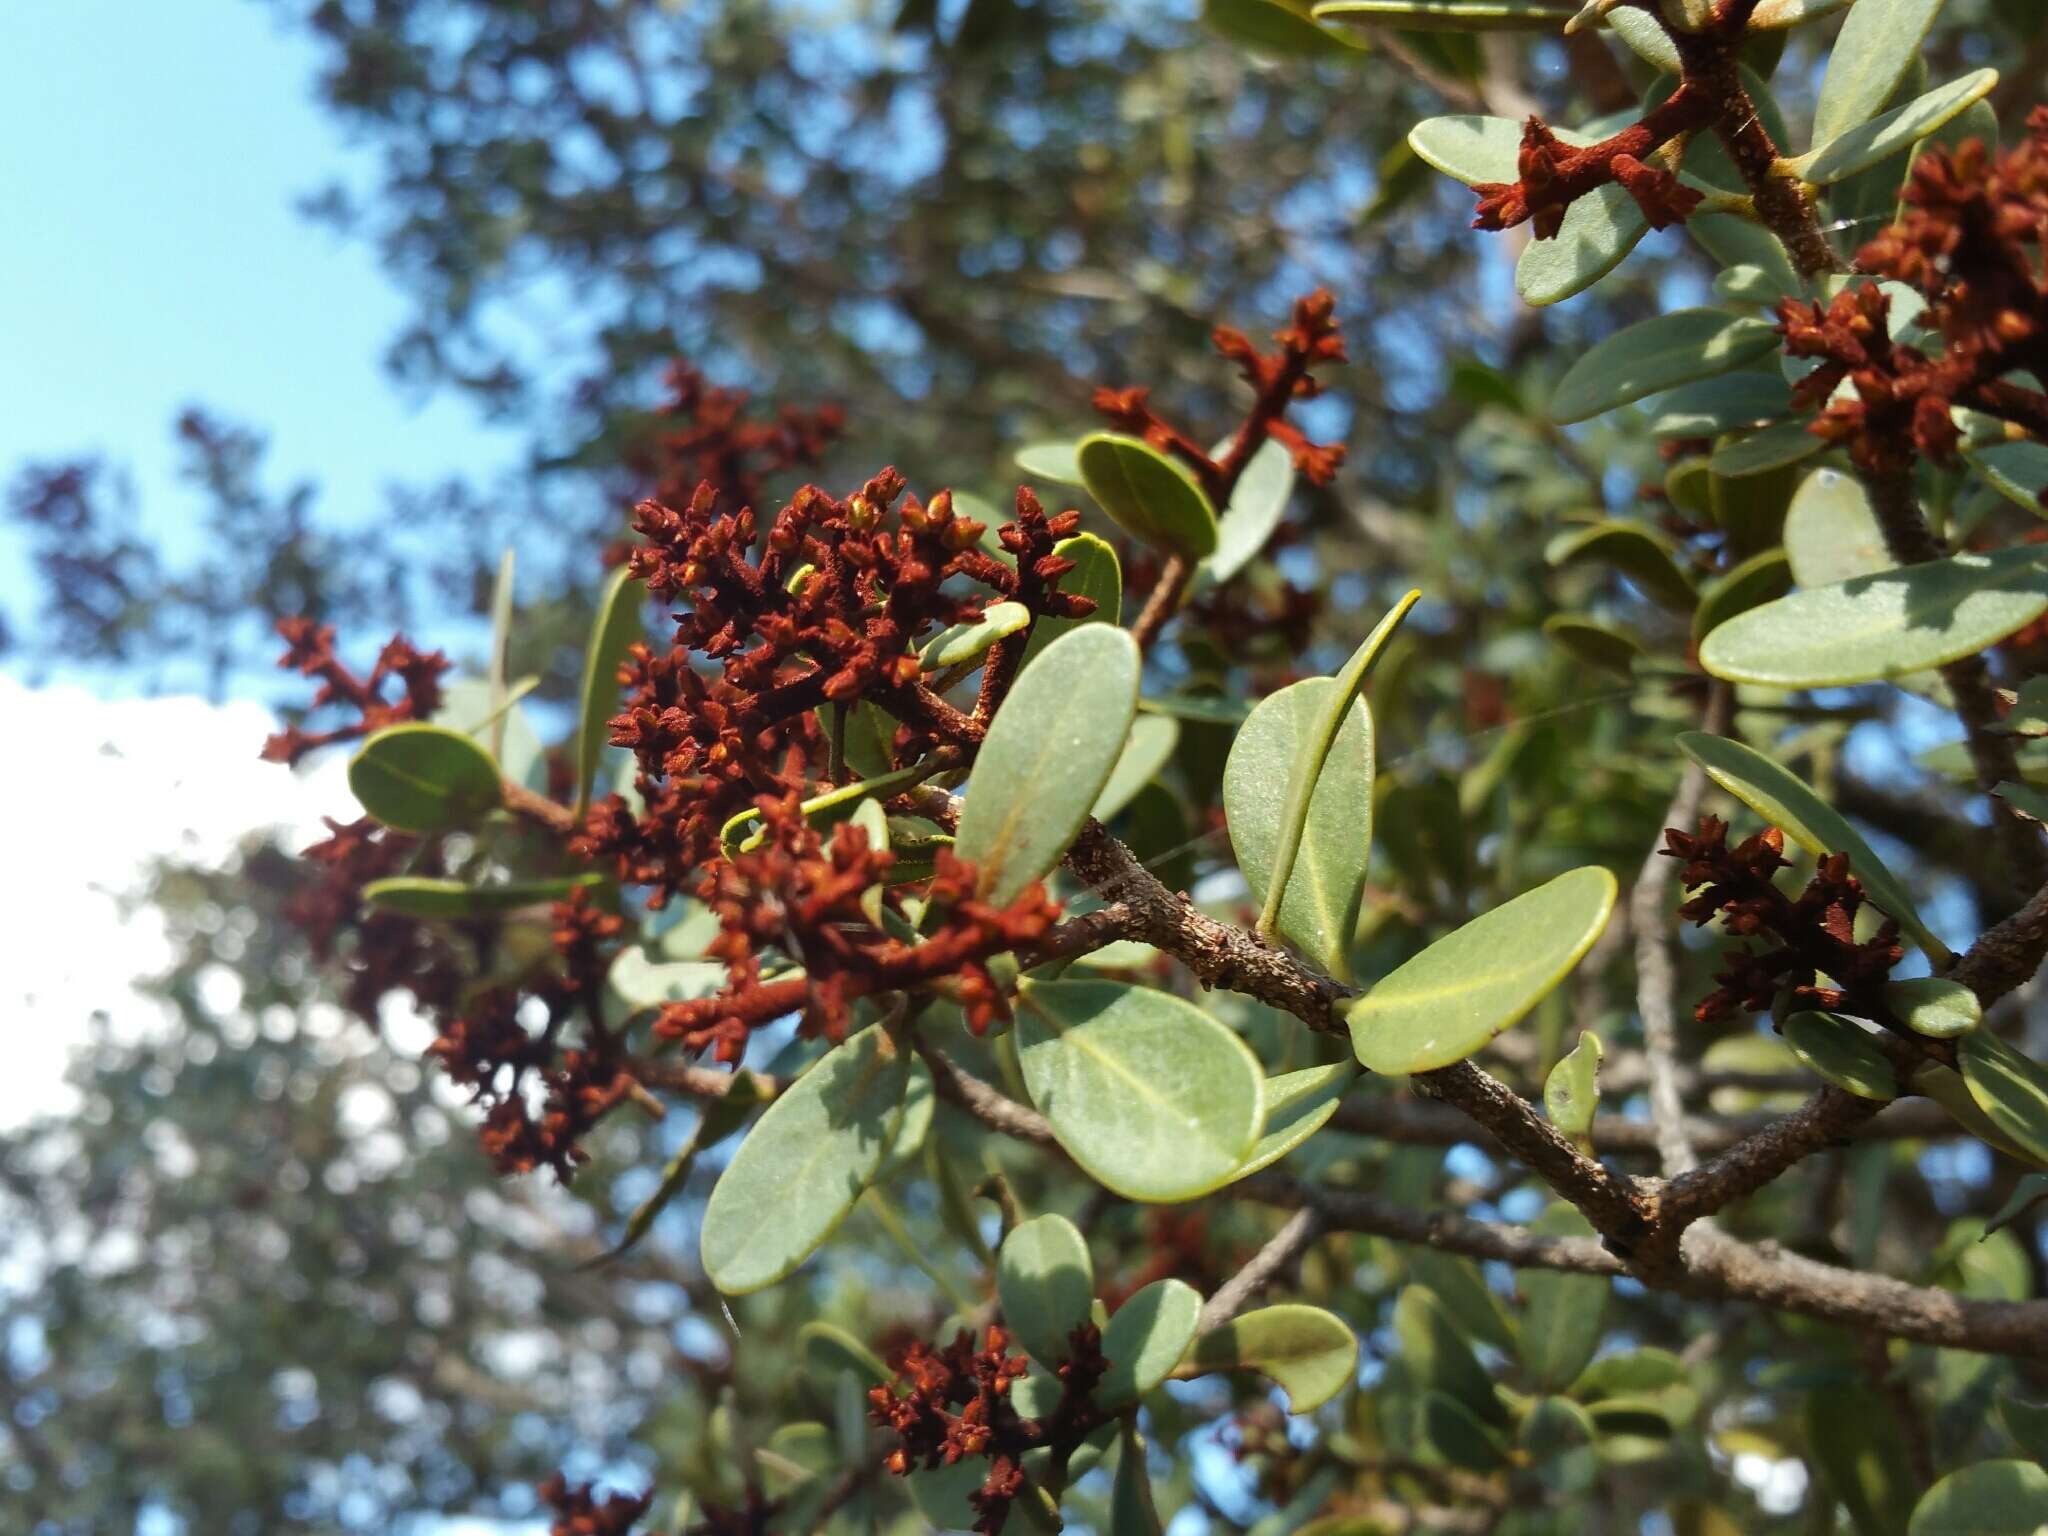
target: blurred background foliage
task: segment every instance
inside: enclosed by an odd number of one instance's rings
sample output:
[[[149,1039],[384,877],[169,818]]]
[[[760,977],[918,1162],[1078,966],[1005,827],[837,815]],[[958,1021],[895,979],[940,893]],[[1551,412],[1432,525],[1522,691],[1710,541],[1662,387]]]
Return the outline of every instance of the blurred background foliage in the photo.
[[[358,184],[308,189],[308,213],[375,247],[413,308],[388,357],[398,386],[459,393],[526,434],[527,467],[505,481],[403,489],[369,536],[324,528],[315,487],[271,485],[258,423],[178,422],[209,540],[195,561],[157,553],[116,461],[35,461],[13,478],[6,506],[44,581],[43,608],[11,616],[14,648],[122,665],[170,648],[204,657],[220,689],[249,686],[278,615],[309,611],[366,648],[397,623],[474,660],[500,551],[518,551],[522,605],[511,672],[541,675],[540,709],[573,697],[601,549],[663,466],[665,368],[680,357],[766,409],[843,404],[847,427],[808,477],[842,489],[893,462],[922,494],[946,484],[1006,503],[1017,444],[1088,427],[1092,386],[1142,384],[1180,418],[1219,430],[1234,417],[1231,372],[1207,350],[1214,323],[1264,333],[1312,286],[1335,292],[1352,354],[1306,422],[1352,452],[1336,485],[1301,497],[1253,593],[1322,592],[1314,647],[1269,634],[1236,654],[1184,650],[1185,682],[1262,689],[1341,658],[1391,591],[1419,584],[1430,597],[1377,683],[1387,883],[1366,951],[1398,959],[1422,930],[1577,863],[1634,864],[1676,772],[1667,753],[1634,750],[1692,712],[1682,680],[1596,669],[1544,637],[1542,620],[1568,606],[1657,630],[1673,621],[1598,571],[1545,564],[1560,519],[1660,498],[1665,469],[1647,438],[1604,424],[1565,436],[1530,408],[1583,345],[1652,310],[1706,298],[1708,270],[1681,229],[1654,234],[1619,276],[1556,310],[1523,308],[1509,282],[1518,237],[1473,237],[1469,196],[1413,159],[1406,128],[1446,109],[1579,122],[1635,101],[1649,72],[1611,40],[1390,34],[1372,47],[1247,48],[1248,5],[1115,0],[259,0],[320,45],[319,99],[377,159]],[[552,1471],[735,1498],[733,1451],[834,1406],[801,1362],[804,1321],[926,1333],[940,1320],[924,1254],[953,1251],[932,1186],[913,1174],[894,1195],[907,1249],[869,1209],[817,1269],[738,1310],[748,1369],[736,1380],[731,1332],[694,1268],[696,1197],[677,1202],[628,1258],[589,1268],[687,1127],[610,1128],[571,1192],[490,1178],[459,1105],[421,1073],[419,1028],[395,1014],[374,1031],[340,1013],[279,909],[298,874],[275,847],[253,843],[229,870],[167,869],[148,895],[172,920],[184,959],[154,985],[176,1026],[144,1040],[105,1038],[78,1063],[83,1108],[0,1136],[7,1502],[32,1532],[434,1529],[443,1511],[532,1517],[530,1483]],[[1827,1500],[1801,1497],[1810,1388],[1863,1380],[1815,1324],[1630,1295],[1610,1322],[1635,1342],[1683,1350],[1702,1327],[1725,1329],[1688,1369],[1703,1435],[1647,1435],[1612,1509],[1669,1511],[1671,1531],[1828,1529]],[[1429,1258],[1359,1238],[1315,1258],[1301,1288],[1361,1324],[1372,1381],[1321,1461],[1261,1455],[1286,1430],[1269,1405],[1190,1388],[1154,1439],[1179,1451],[1170,1493],[1220,1529],[1293,1530],[1289,1499],[1343,1466],[1399,1460],[1395,1341],[1370,1323]],[[1988,1166],[1876,1145],[1815,1159],[1736,1217],[1742,1231],[1994,1295],[2040,1291],[2033,1244],[1954,1248],[1950,1222],[2004,1197]],[[1915,840],[1915,873],[1939,927],[1974,932],[1983,862],[1945,838],[1953,796],[1942,777],[1903,771],[1926,722],[1873,694],[1806,723],[1814,777],[1860,821]],[[1528,1218],[1534,1197],[1472,1148],[1394,1147],[1327,1131],[1314,1148],[1386,1194]],[[1091,1229],[1105,1280],[1218,1279],[1264,1230],[1179,1232],[1171,1213],[1111,1204]],[[2037,6],[1952,0],[1928,49],[1937,75],[1996,55],[2006,104],[2038,100],[2045,61]],[[1943,1355],[1938,1438],[1970,1444],[2007,1364]],[[1186,882],[1229,851],[1176,809],[1149,841]],[[1775,79],[1788,112],[1805,113],[1827,28],[1797,33]],[[1228,729],[1187,724],[1175,775],[1219,773]],[[1527,1034],[1526,1084],[1568,1043],[1562,993]],[[1022,1158],[1008,1168],[1028,1206],[1065,1198]],[[1581,1019],[1626,1048],[1633,1021]],[[1246,1017],[1282,1053],[1289,1022]]]

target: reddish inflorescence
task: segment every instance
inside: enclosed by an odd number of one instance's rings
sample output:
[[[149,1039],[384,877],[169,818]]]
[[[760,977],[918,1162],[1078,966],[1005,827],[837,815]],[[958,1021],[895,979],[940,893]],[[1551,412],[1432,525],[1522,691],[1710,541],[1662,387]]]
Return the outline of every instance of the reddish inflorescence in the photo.
[[[1705,126],[1715,116],[1708,97],[1694,86],[1683,86],[1642,120],[1597,143],[1577,148],[1566,145],[1539,116],[1530,116],[1525,122],[1514,183],[1482,183],[1473,187],[1479,198],[1472,227],[1499,232],[1529,221],[1538,240],[1556,237],[1571,203],[1602,186],[1618,183],[1633,198],[1652,229],[1683,222],[1698,205],[1703,195],[1685,186],[1670,172],[1647,163],[1647,158],[1675,135]]]
[[[1773,826],[1730,848],[1726,824],[1717,817],[1704,816],[1695,835],[1667,827],[1665,855],[1684,861],[1679,881],[1691,895],[1678,912],[1701,927],[1719,915],[1728,933],[1742,940],[1759,940],[1760,948],[1746,943],[1725,953],[1726,969],[1716,975],[1717,988],[1698,1004],[1694,1016],[1704,1024],[1746,1012],[1769,1012],[1783,997],[1797,1005],[1883,1016],[1882,986],[1903,953],[1897,921],[1885,916],[1867,939],[1855,937],[1856,919],[1867,898],[1844,853],[1826,854],[1800,896],[1790,897],[1773,882],[1774,873],[1786,867],[1783,832]]]
[[[1006,1000],[985,967],[988,957],[1036,944],[1058,919],[1060,909],[1036,882],[1006,906],[995,907],[975,897],[972,866],[940,847],[927,888],[928,907],[935,915],[916,944],[892,936],[881,927],[867,893],[887,884],[896,856],[871,846],[865,828],[841,824],[828,841],[802,814],[794,798],[761,799],[762,845],[711,868],[698,894],[720,919],[720,934],[706,953],[726,963],[732,984],[717,997],[667,1005],[654,1023],[655,1034],[736,1062],[752,1028],[800,1011],[806,1032],[837,1041],[845,1035],[854,1002],[875,993],[910,988],[946,979],[976,1033],[1009,1016]],[[761,954],[770,949],[803,957],[803,976],[764,982]]]
[[[554,1513],[548,1536],[626,1536],[652,1503],[652,1492],[636,1496],[620,1494],[596,1495],[593,1484],[571,1485],[559,1471],[537,1487],[538,1496]]]
[[[871,1419],[896,1434],[899,1442],[882,1464],[896,1476],[979,1458],[990,1464],[982,1486],[968,1496],[978,1515],[972,1530],[991,1536],[1005,1528],[1011,1505],[1024,1488],[1023,1456],[1029,1451],[1048,1446],[1060,1463],[1108,1417],[1093,1404],[1093,1391],[1110,1363],[1101,1354],[1099,1329],[1084,1323],[1069,1334],[1069,1355],[1055,1370],[1063,1390],[1052,1412],[1039,1419],[1022,1416],[1011,1403],[1011,1388],[1029,1370],[1026,1358],[1009,1353],[1011,1337],[1001,1325],[990,1325],[979,1351],[964,1328],[942,1349],[914,1341],[895,1357],[895,1380],[869,1392]]]
[[[2048,365],[2048,279],[2041,266],[2048,237],[2048,108],[2037,108],[2029,119],[2030,138],[1996,156],[1978,139],[1923,155],[1913,170],[1902,218],[1858,252],[1858,270],[1908,284],[1927,299],[1927,323],[1940,341],[1937,355],[1888,335],[1892,300],[1872,281],[1849,287],[1825,304],[1787,300],[1780,308],[1781,327],[1792,355],[1819,362],[1795,390],[1795,404],[1820,411],[1812,431],[1847,448],[1859,466],[1893,473],[1910,467],[1916,454],[1944,466],[1954,465],[1961,438],[1951,412],[1960,405],[2008,422],[2037,437],[2048,437],[2048,395],[2009,376],[2024,371],[2039,379]],[[1836,396],[1845,379],[1852,389]]]
[[[263,759],[293,765],[313,750],[366,736],[391,724],[429,719],[441,703],[440,679],[450,666],[442,652],[420,652],[401,635],[386,643],[368,676],[358,676],[336,656],[334,628],[301,618],[286,618],[276,627],[288,646],[277,665],[321,680],[311,707],[340,706],[350,717],[330,730],[309,733],[294,725],[268,738],[262,752]],[[385,685],[395,679],[401,687],[396,699],[385,698]]]
[[[699,485],[711,484],[722,503],[734,507],[758,505],[767,478],[817,464],[845,428],[845,411],[832,403],[807,411],[785,405],[764,419],[750,414],[751,396],[747,390],[714,386],[695,366],[680,360],[670,367],[665,381],[669,392],[656,431],[628,457],[627,467],[652,485],[653,500],[675,503],[687,501]]]

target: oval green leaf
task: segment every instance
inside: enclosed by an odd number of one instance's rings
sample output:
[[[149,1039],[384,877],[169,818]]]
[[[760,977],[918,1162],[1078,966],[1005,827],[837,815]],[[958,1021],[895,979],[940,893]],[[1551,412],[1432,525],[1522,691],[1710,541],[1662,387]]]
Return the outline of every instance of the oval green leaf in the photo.
[[[1782,687],[1843,686],[1891,679],[1976,654],[2048,612],[2048,564],[2037,547],[2025,546],[1982,555],[1961,555],[1797,592],[1756,608],[1717,627],[1701,644],[1700,662],[1709,673],[1726,680]]]
[[[1788,168],[1812,185],[1827,185],[1874,165],[1892,155],[1910,150],[1917,142],[1949,122],[1990,92],[1999,78],[1997,70],[1987,68],[1976,71],[1857,126],[1819,148],[1791,162]]]
[[[1737,372],[1682,385],[1661,397],[1645,429],[1657,437],[1704,437],[1762,425],[1786,414],[1790,407],[1789,385],[1778,373]]]
[[[1370,853],[1374,758],[1372,721],[1363,699],[1352,705],[1316,781],[1276,925],[1277,931],[1332,976],[1349,974],[1346,953],[1357,924]],[[1341,685],[1335,678],[1310,678],[1260,699],[1234,739],[1224,768],[1223,797],[1231,843],[1254,900],[1264,904],[1269,900],[1274,862],[1280,850],[1291,775]]]
[[[1082,1233],[1062,1215],[1046,1214],[1020,1224],[1004,1239],[997,1261],[997,1291],[1006,1324],[1032,1358],[1051,1370],[1071,1353],[1069,1337],[1072,1330],[1089,1322],[1094,1290],[1092,1263]]]
[[[1543,1094],[1546,1113],[1557,1128],[1569,1136],[1584,1136],[1590,1130],[1599,1100],[1597,1072],[1603,1049],[1598,1036],[1585,1030],[1572,1051],[1559,1060],[1546,1077]]]
[[[1450,115],[1427,119],[1410,130],[1406,140],[1419,158],[1439,171],[1470,186],[1492,183],[1511,183],[1519,179],[1518,157],[1524,129],[1519,119],[1473,115]],[[1571,147],[1583,147],[1597,141],[1596,137],[1564,129],[1553,129],[1560,141]]]
[[[1130,535],[1167,553],[1197,560],[1214,553],[1218,544],[1217,514],[1190,471],[1138,438],[1112,433],[1097,433],[1083,439],[1077,449],[1077,461],[1087,489],[1108,515]]]
[[[1859,481],[1853,475],[1822,467],[1804,478],[1787,509],[1782,540],[1796,580],[1801,587],[1819,587],[1888,570],[1894,566],[1875,516]]]
[[[1803,1011],[1788,1017],[1780,1030],[1796,1056],[1810,1069],[1834,1086],[1862,1098],[1888,1102],[1899,1095],[1891,1062],[1876,1048],[1865,1031],[1851,1020],[1821,1011]]]
[[[1115,1409],[1133,1402],[1167,1378],[1179,1364],[1195,1334],[1203,1301],[1199,1293],[1180,1279],[1166,1279],[1150,1284],[1129,1297],[1111,1317],[1102,1337],[1102,1353],[1110,1365],[1097,1387],[1096,1400],[1104,1408]]]
[[[601,886],[606,878],[597,872],[571,877],[475,887],[456,880],[419,877],[394,877],[367,883],[360,891],[364,900],[378,910],[426,920],[470,918],[497,914],[568,898],[577,889]]]
[[[1922,45],[1943,0],[1858,0],[1836,37],[1814,112],[1812,142],[1827,146],[1877,115],[1920,55]]]
[[[1021,665],[1027,666],[1055,640],[1079,625],[1096,623],[1119,624],[1121,615],[1121,568],[1114,548],[1096,535],[1085,533],[1057,542],[1053,553],[1076,564],[1059,581],[1059,591],[1092,599],[1097,604],[1093,612],[1081,619],[1052,616],[1040,617],[1032,628]]]
[[[1529,305],[1541,307],[1561,302],[1592,286],[1621,263],[1649,231],[1638,204],[1620,187],[1611,183],[1575,200],[1567,210],[1557,236],[1546,240],[1530,240],[1524,247],[1515,271],[1515,290]]]
[[[1084,483],[1078,462],[1076,440],[1037,440],[1018,448],[1013,457],[1015,465],[1027,475],[1036,479],[1080,488]]]
[[[1219,519],[1216,549],[1198,568],[1193,590],[1197,592],[1219,585],[1233,578],[1265,547],[1284,514],[1297,478],[1292,459],[1284,445],[1269,437],[1247,462]],[[1229,443],[1218,444],[1218,454],[1228,451]]]
[[[1926,977],[1889,982],[1884,989],[1885,1002],[1912,1031],[1928,1038],[1952,1039],[1973,1031],[1982,1020],[1982,1007],[1975,993],[1959,982],[1937,977]]]
[[[1458,1322],[1432,1291],[1419,1283],[1405,1286],[1396,1300],[1392,1320],[1404,1369],[1414,1381],[1463,1404],[1468,1410],[1495,1424],[1505,1422],[1507,1414],[1491,1376],[1471,1349]]]
[[[1517,1277],[1525,1308],[1516,1346],[1526,1384],[1540,1391],[1560,1392],[1579,1378],[1592,1360],[1602,1337],[1609,1287],[1606,1279],[1551,1270],[1530,1270]],[[1582,1237],[1594,1235],[1589,1221],[1574,1207],[1558,1201],[1529,1225],[1532,1232],[1545,1237]]]
[[[1136,642],[1122,628],[1087,623],[1061,636],[1019,674],[978,751],[956,833],[956,854],[976,864],[978,896],[1003,906],[1058,865],[1108,780],[1130,731],[1138,696],[1140,657]]]
[[[1774,422],[1748,434],[1731,437],[1717,444],[1708,461],[1708,466],[1715,474],[1728,479],[1739,479],[1763,474],[1817,455],[1827,447],[1827,443],[1809,430],[1810,418]]]
[[[1292,1413],[1308,1412],[1333,1398],[1356,1378],[1359,1342],[1342,1320],[1319,1308],[1298,1304],[1282,1304],[1243,1314],[1202,1335],[1179,1375],[1192,1376],[1212,1371],[1251,1369],[1268,1376],[1287,1392]]]
[[[1754,554],[1706,583],[1693,614],[1693,633],[1696,643],[1736,616],[1784,595],[1792,587],[1792,573],[1784,550],[1773,548]]]
[[[2048,1472],[2030,1462],[1998,1459],[1967,1466],[1941,1479],[1920,1499],[1907,1526],[1908,1536],[2037,1536],[2042,1526],[2048,1524]]]
[[[1903,886],[1851,824],[1796,775],[1767,756],[1739,742],[1701,732],[1686,732],[1678,736],[1676,745],[1703,768],[1716,784],[1786,833],[1795,843],[1818,856],[1844,852],[1871,901],[1909,933],[1937,966],[1946,964],[1951,952],[1920,920]]]
[[[1414,956],[1349,1005],[1346,1015],[1357,1057],[1370,1070],[1385,1074],[1406,1074],[1436,1069],[1465,1059],[1524,1016],[1572,969],[1605,927],[1616,896],[1616,881],[1608,870],[1590,866],[1568,872],[1471,921]]]
[[[1192,1199],[1228,1181],[1258,1142],[1265,1118],[1264,1083],[1256,1057],[1236,1034],[1192,1004],[1157,990],[1110,981],[1026,981],[1019,989],[1016,1040],[1026,1090],[1066,1151],[1096,1180],[1118,1194],[1142,1202]]]
[[[383,825],[403,833],[426,834],[467,826],[501,803],[502,789],[498,766],[479,744],[465,734],[429,724],[409,723],[388,727],[371,735],[347,765],[349,788],[368,814]]]
[[[988,606],[980,620],[951,626],[931,638],[919,651],[919,665],[925,672],[934,672],[972,660],[982,655],[998,641],[1025,628],[1031,621],[1030,610],[1019,602],[999,602]]]
[[[789,1275],[829,1238],[855,1204],[894,1140],[908,1080],[908,1057],[878,1025],[864,1029],[830,1051],[771,1103],[732,1157],[705,1204],[699,1251],[706,1274],[721,1291],[733,1296],[760,1290]]]
[[[1091,813],[1098,820],[1107,821],[1125,807],[1146,785],[1154,780],[1170,761],[1179,739],[1179,724],[1171,715],[1148,713],[1134,719],[1127,739],[1108,780],[1094,804]]]
[[[1642,646],[1631,636],[1619,629],[1579,615],[1556,614],[1544,619],[1542,633],[1578,661],[1612,673],[1625,680],[1633,679],[1635,660],[1643,654]]]
[[[2048,1072],[2013,1046],[1981,1028],[1961,1036],[1957,1049],[1959,1070],[1971,1096],[1980,1111],[1996,1128],[2038,1161],[2048,1162]]]
[[[587,808],[593,796],[599,761],[609,737],[608,721],[618,713],[619,687],[617,672],[631,645],[644,636],[639,607],[641,590],[625,566],[614,571],[600,597],[586,654],[579,710],[576,756],[579,813]]]
[[[1773,352],[1779,343],[1775,326],[1761,319],[1712,308],[1676,310],[1627,327],[1611,335],[1580,356],[1561,379],[1552,396],[1549,414],[1559,424],[1578,422],[1658,392],[1700,379],[1729,373]]]
[[[1240,1179],[1273,1164],[1310,1138],[1332,1117],[1345,1089],[1359,1073],[1355,1063],[1342,1062],[1285,1074],[1267,1081],[1265,1089],[1266,1117],[1263,1134],[1251,1154],[1232,1176]]]
[[[1691,613],[1698,598],[1695,589],[1678,564],[1677,552],[1669,540],[1642,524],[1605,519],[1588,527],[1567,530],[1553,537],[1545,548],[1545,560],[1555,568],[1590,562],[1617,569],[1660,605],[1681,613]]]

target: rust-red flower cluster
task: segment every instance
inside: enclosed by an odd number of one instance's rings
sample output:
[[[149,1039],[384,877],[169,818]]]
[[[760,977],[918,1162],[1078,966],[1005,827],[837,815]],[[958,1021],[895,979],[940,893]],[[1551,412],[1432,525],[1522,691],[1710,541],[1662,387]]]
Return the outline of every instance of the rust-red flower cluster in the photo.
[[[1060,909],[1036,882],[1005,907],[995,907],[975,897],[972,866],[940,847],[925,890],[929,917],[916,943],[884,930],[874,893],[889,883],[896,856],[871,846],[866,829],[842,823],[827,840],[802,814],[793,796],[761,799],[762,845],[711,867],[698,894],[720,919],[720,933],[707,952],[727,965],[731,984],[718,997],[666,1005],[655,1020],[654,1033],[727,1062],[738,1061],[752,1029],[792,1013],[801,1013],[805,1033],[843,1039],[859,998],[944,981],[976,1033],[1009,1016],[1007,1000],[984,964],[990,956],[1036,944],[1058,919]],[[770,949],[802,959],[802,975],[764,981],[762,955]]]
[[[331,730],[309,733],[294,725],[268,738],[260,755],[266,760],[293,765],[314,749],[364,737],[397,722],[429,719],[441,703],[440,679],[451,665],[441,651],[421,652],[402,636],[396,636],[382,648],[370,673],[360,677],[335,654],[335,628],[303,618],[285,618],[276,625],[287,646],[277,665],[321,680],[310,707],[338,706],[350,716]],[[385,697],[386,684],[395,680],[401,689],[395,698]]]
[[[1705,1024],[1746,1012],[1769,1012],[1783,996],[1799,1007],[1842,1009],[1879,1018],[1885,1014],[1880,989],[1903,952],[1897,922],[1887,915],[1866,940],[1855,937],[1856,919],[1867,898],[1844,853],[1826,854],[1800,896],[1790,897],[1773,882],[1775,872],[1786,867],[1783,832],[1773,826],[1730,848],[1725,821],[1703,815],[1695,835],[1667,827],[1663,854],[1684,861],[1679,882],[1692,895],[1678,908],[1680,915],[1701,926],[1720,915],[1729,934],[1748,942],[1726,952],[1715,990],[1696,1006],[1695,1018]]]
[[[1905,196],[1905,215],[1858,252],[1858,270],[1909,284],[1928,300],[1927,324],[1941,345],[1935,355],[1888,335],[1890,300],[1873,281],[1847,288],[1825,305],[1786,300],[1778,312],[1789,352],[1820,364],[1795,388],[1794,404],[1819,411],[1811,430],[1847,448],[1856,462],[1867,470],[1897,472],[1910,468],[1916,454],[1946,467],[1955,464],[1961,436],[1950,413],[1961,405],[2008,422],[2036,438],[2048,439],[2048,395],[2010,376],[2025,371],[2038,381],[2048,366],[2048,278],[2041,265],[2048,233],[2048,108],[2035,108],[2025,142],[1996,156],[1979,140],[1931,151],[1917,162]]]
[[[1012,1386],[1029,1371],[1025,1356],[1010,1354],[1011,1337],[1004,1327],[991,1324],[978,1351],[964,1328],[942,1349],[913,1341],[894,1358],[895,1380],[869,1392],[870,1417],[899,1438],[882,1465],[897,1476],[978,1458],[990,1463],[983,1485],[968,1496],[978,1515],[972,1530],[990,1536],[1003,1530],[1012,1504],[1024,1488],[1023,1456],[1045,1446],[1060,1463],[1109,1417],[1093,1403],[1093,1393],[1109,1363],[1101,1354],[1099,1329],[1084,1323],[1069,1333],[1069,1356],[1055,1368],[1062,1392],[1052,1412],[1038,1419],[1020,1415],[1011,1400]]]
[[[537,1487],[538,1498],[555,1513],[548,1536],[626,1536],[652,1503],[652,1492],[636,1496],[620,1494],[597,1495],[592,1484],[570,1484],[559,1471]]]

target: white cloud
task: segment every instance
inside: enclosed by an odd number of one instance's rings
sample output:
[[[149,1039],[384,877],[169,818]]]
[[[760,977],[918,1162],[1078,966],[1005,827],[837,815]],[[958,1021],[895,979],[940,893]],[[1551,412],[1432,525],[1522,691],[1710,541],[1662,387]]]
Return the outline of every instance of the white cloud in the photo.
[[[142,888],[150,865],[165,858],[202,865],[224,861],[251,831],[279,826],[300,843],[318,834],[320,815],[356,815],[338,754],[302,776],[256,756],[274,722],[263,706],[244,701],[220,706],[192,696],[106,701],[76,687],[34,689],[0,675],[0,802],[9,808],[9,834],[0,862],[0,1013],[9,1041],[9,1071],[0,1078],[0,1127],[70,1105],[62,1075],[69,1053],[87,1040],[92,1015],[103,1012],[122,1034],[140,1034],[160,1024],[161,1008],[133,991],[134,981],[163,970],[173,956],[161,919],[146,903],[124,912],[122,899]]]

